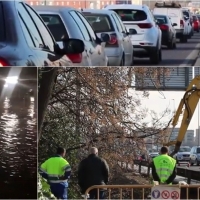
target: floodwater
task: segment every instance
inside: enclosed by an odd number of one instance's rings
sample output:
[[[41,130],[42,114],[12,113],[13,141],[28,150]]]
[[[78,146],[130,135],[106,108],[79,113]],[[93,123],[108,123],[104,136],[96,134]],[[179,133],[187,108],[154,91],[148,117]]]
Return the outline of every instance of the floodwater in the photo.
[[[29,96],[25,98],[10,99],[6,98],[0,102],[0,199],[37,199],[37,127],[37,123],[34,105],[34,98]]]

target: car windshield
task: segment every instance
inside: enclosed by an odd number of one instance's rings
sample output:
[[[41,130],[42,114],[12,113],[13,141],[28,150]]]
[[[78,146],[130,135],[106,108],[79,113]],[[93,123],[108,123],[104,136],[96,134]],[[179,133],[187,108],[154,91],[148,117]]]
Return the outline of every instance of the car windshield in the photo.
[[[109,18],[109,16],[101,14],[86,13],[82,13],[89,22],[96,33],[106,32],[110,32],[115,30],[114,29],[111,22]]]
[[[167,24],[167,20],[166,16],[158,15],[154,15],[155,19],[161,24]]]
[[[191,150],[191,149],[187,147],[182,147],[184,148],[180,148],[179,152],[190,152]]]
[[[114,11],[119,15],[122,21],[143,21],[147,19],[147,17],[146,13],[142,10],[138,10],[124,9],[125,10],[115,9],[117,10],[112,10]]]

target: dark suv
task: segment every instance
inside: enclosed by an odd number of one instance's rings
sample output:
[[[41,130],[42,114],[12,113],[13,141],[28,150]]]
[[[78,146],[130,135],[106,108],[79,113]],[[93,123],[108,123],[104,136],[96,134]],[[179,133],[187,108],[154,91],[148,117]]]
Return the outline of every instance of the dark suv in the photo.
[[[62,50],[59,46],[55,41],[49,30],[46,26],[44,22],[41,18],[35,11],[32,7],[22,1],[0,1],[0,25],[1,29],[0,34],[0,66],[62,66],[72,66],[73,64],[67,56],[67,54],[73,54],[82,53],[84,50],[84,44],[82,40],[76,39],[66,39],[63,36],[63,44],[64,48]]]

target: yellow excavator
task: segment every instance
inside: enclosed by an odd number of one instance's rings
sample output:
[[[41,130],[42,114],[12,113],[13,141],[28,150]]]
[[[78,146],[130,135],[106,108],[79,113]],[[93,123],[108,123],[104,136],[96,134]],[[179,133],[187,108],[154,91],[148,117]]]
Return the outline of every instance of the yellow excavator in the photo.
[[[167,143],[163,144],[165,146],[170,146],[175,145],[175,146],[174,150],[170,153],[170,156],[172,156],[176,154],[179,150],[183,140],[184,140],[185,135],[189,125],[194,113],[199,101],[200,97],[200,75],[197,75],[190,83],[183,97],[180,102],[179,106],[173,118],[172,123],[173,128],[171,129],[173,130],[177,124],[179,119],[180,115],[183,114],[183,116],[181,124],[177,138],[175,141],[170,141],[170,136]]]

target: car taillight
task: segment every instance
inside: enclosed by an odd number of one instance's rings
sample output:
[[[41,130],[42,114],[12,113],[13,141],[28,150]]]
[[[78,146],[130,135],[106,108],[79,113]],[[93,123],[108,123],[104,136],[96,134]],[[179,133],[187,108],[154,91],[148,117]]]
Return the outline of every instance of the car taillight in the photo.
[[[180,26],[183,27],[184,27],[184,23],[183,20],[180,20]]]
[[[9,65],[9,64],[5,59],[1,58],[0,59],[0,67],[10,66]]]
[[[169,29],[170,28],[166,25],[161,25],[159,26],[161,30],[163,30],[168,31]]]
[[[68,58],[74,63],[81,63],[82,61],[82,53],[78,54],[67,54]]]
[[[110,34],[110,39],[107,43],[106,46],[114,47],[118,46],[118,40],[116,34]]]
[[[152,27],[153,25],[150,23],[139,23],[141,24],[136,24],[142,29],[147,29]]]

